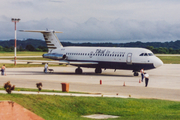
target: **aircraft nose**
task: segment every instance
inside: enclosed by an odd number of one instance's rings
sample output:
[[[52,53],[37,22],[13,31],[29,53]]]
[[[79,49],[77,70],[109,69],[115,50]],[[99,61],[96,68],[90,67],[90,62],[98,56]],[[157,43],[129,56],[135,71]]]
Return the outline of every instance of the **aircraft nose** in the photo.
[[[154,63],[154,67],[156,68],[159,67],[163,65],[163,63],[157,56]]]

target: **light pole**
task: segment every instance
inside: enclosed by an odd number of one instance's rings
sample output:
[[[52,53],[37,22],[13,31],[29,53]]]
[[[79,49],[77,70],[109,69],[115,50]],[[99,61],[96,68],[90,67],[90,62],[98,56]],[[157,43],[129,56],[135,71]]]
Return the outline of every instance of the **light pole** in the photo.
[[[14,65],[16,65],[16,40],[17,36],[16,31],[16,23],[20,21],[20,19],[18,18],[12,18],[11,21],[15,23],[15,38],[14,51]]]

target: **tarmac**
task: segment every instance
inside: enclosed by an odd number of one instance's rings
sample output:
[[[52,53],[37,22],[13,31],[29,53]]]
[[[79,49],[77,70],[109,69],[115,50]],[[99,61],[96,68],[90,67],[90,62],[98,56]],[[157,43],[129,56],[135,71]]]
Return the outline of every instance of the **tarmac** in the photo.
[[[115,73],[114,70],[109,69],[107,70],[103,70],[101,74],[95,74],[94,69],[90,68],[82,68],[84,73],[79,75],[75,74],[76,67],[72,66],[62,67],[51,67],[49,68],[54,69],[54,73],[46,73],[48,74],[43,73],[43,67],[31,68],[6,68],[6,76],[0,76],[0,86],[3,86],[5,82],[10,81],[13,86],[24,88],[33,88],[37,89],[35,84],[41,81],[43,85],[42,89],[57,90],[62,90],[61,83],[70,83],[69,91],[91,93],[86,95],[94,95],[100,97],[103,95],[103,97],[118,97],[127,98],[130,96],[133,98],[159,99],[176,101],[180,101],[180,94],[179,96],[180,88],[180,82],[179,80],[180,76],[179,72],[180,64],[164,64],[164,65],[156,69],[146,71],[150,76],[148,87],[146,87],[144,82],[139,83],[140,76],[134,77],[132,71],[126,70],[117,70]],[[100,86],[100,80],[102,80],[102,84]],[[68,93],[66,94],[73,95]],[[125,84],[125,86],[122,85]],[[12,92],[15,93],[15,91]],[[65,95],[65,93],[62,94]]]

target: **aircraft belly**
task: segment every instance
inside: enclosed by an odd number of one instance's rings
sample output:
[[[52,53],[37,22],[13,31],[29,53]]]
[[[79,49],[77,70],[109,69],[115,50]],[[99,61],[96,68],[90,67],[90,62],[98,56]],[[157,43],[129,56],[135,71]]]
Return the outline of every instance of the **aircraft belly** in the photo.
[[[71,60],[69,61],[84,62],[96,62],[99,64],[90,64],[74,65],[75,66],[79,66],[84,67],[95,68],[97,67],[109,69],[121,69],[130,70],[134,70],[138,71],[143,68],[146,70],[155,68],[153,64],[151,63],[142,63],[144,64],[140,63],[136,63],[128,64],[125,62],[115,62],[99,61],[89,61],[85,60],[87,61],[79,60],[81,61],[77,60]]]
[[[136,63],[128,64],[125,62],[99,62],[99,66],[101,66],[101,68],[117,69],[121,69],[132,70],[136,70],[138,71],[143,68],[146,70],[155,68],[154,67],[154,65],[152,64],[142,64]]]

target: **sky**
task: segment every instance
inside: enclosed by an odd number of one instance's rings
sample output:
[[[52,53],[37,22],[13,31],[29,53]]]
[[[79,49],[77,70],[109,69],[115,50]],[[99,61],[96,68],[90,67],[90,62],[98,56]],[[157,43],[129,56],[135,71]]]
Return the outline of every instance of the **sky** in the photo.
[[[180,0],[0,0],[0,40],[5,40],[14,39],[14,24],[11,20],[11,18],[19,18],[21,19],[19,23],[17,23],[17,30],[45,30],[47,29],[57,31],[62,31],[63,33],[57,35],[60,41],[69,42],[114,42],[118,43],[125,42],[134,42],[138,41],[145,42],[160,42],[173,41],[180,40],[180,17],[179,13],[180,9]],[[38,33],[27,33],[17,31],[17,39],[23,40],[29,38],[39,39],[43,39],[42,34]]]

